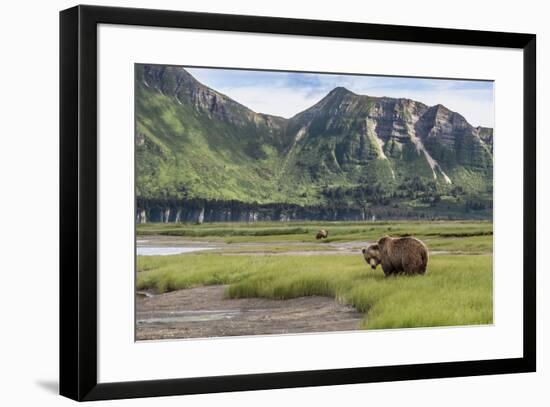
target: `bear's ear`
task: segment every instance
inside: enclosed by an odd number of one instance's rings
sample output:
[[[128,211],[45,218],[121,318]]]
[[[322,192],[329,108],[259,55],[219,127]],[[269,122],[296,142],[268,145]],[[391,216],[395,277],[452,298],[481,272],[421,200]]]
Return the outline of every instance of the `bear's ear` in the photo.
[[[379,250],[379,246],[378,243],[376,243],[371,245],[367,248],[370,250]]]
[[[378,240],[378,244],[381,245],[385,244],[389,239],[391,239],[388,235],[382,237]]]

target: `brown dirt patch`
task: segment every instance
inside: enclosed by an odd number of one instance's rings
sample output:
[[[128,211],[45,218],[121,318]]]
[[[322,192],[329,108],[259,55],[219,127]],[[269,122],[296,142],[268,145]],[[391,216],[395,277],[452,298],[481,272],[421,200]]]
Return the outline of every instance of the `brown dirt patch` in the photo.
[[[259,298],[235,299],[224,298],[225,286],[208,286],[181,290],[149,297],[138,296],[136,300],[136,340],[142,340],[215,337],[299,333],[314,332],[347,331],[358,329],[363,315],[351,307],[337,303],[334,299],[320,296],[303,297],[285,300],[275,300]]]

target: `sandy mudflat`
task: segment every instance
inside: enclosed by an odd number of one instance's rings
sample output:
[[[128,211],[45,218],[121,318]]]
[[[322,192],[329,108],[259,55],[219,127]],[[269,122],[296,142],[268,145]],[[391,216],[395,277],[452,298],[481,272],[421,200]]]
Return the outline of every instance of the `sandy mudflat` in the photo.
[[[331,298],[318,296],[304,297],[286,300],[274,300],[258,298],[236,299],[224,299],[224,286],[208,286],[189,289],[185,289],[163,294],[151,296],[138,295],[136,302],[136,340],[143,340],[235,336],[340,331],[357,330],[363,315],[352,308],[338,303]]]

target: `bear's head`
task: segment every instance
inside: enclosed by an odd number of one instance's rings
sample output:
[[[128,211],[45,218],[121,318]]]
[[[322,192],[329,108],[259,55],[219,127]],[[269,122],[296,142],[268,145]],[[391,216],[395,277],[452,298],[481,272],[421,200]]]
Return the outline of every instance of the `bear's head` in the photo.
[[[378,244],[373,244],[365,248],[362,249],[363,256],[366,262],[370,265],[372,269],[376,269],[376,267],[381,263],[380,249]]]

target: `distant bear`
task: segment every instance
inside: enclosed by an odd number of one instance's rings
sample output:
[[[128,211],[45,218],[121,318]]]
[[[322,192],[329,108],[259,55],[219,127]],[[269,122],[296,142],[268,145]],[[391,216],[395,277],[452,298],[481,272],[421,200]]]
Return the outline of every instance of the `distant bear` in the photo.
[[[327,238],[328,236],[328,231],[324,229],[322,229],[317,232],[316,239],[320,239]]]
[[[374,270],[380,263],[386,276],[403,273],[408,275],[425,274],[428,261],[428,251],[426,245],[418,239],[410,237],[394,238],[386,236],[378,240],[378,242],[362,249],[364,259]]]

